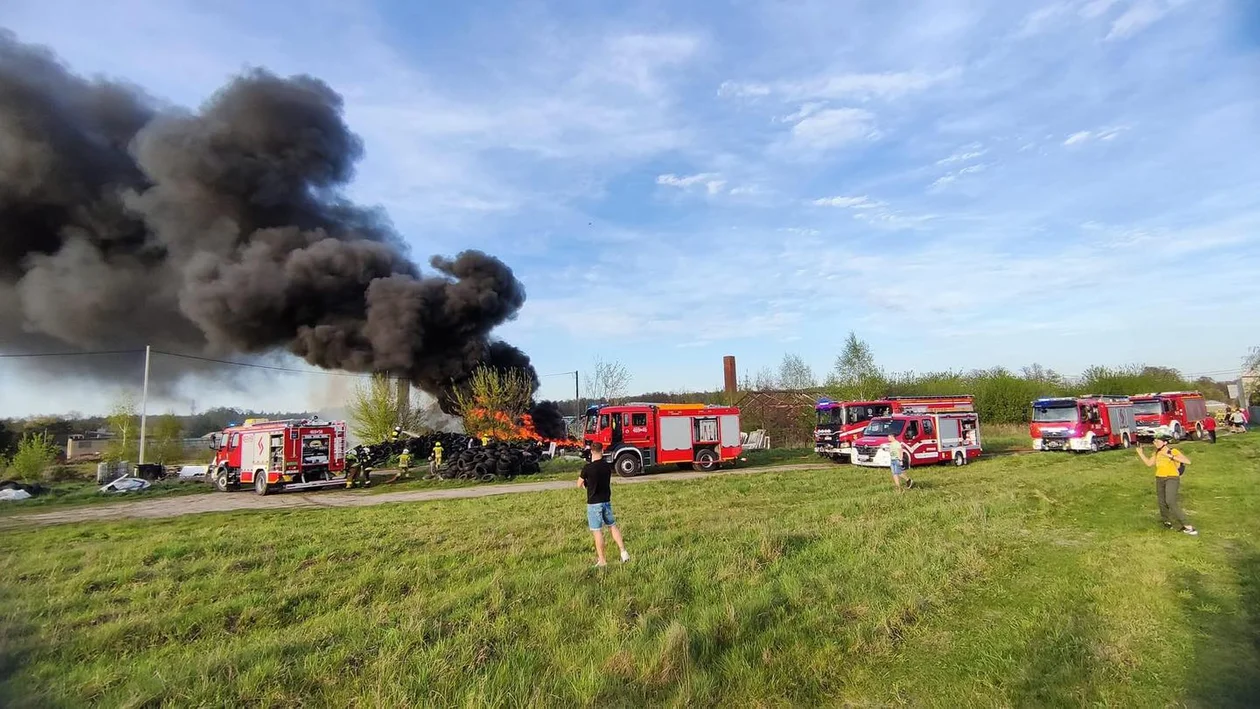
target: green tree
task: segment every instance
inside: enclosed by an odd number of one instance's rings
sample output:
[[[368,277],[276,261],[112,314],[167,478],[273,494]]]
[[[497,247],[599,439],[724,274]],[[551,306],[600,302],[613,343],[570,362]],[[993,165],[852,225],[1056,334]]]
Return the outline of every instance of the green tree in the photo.
[[[883,394],[887,386],[887,381],[876,364],[869,344],[858,338],[854,332],[850,331],[841,354],[837,356],[828,385],[839,390],[844,398],[861,400],[874,398]]]
[[[32,482],[38,479],[54,460],[57,450],[49,435],[42,433],[26,434],[19,444],[18,449],[9,465],[13,473],[26,482]]]
[[[795,390],[810,389],[817,386],[817,381],[811,367],[798,354],[790,353],[785,355],[779,367],[778,378],[779,387],[785,390]]]
[[[349,407],[351,431],[360,442],[373,443],[387,440],[397,425],[409,430],[419,428],[419,420],[415,411],[404,407],[397,393],[394,379],[388,375],[378,373],[356,386]]]
[[[167,464],[179,462],[183,456],[183,427],[179,418],[171,411],[157,418],[153,425],[151,439],[146,440],[146,461]]]
[[[521,369],[502,370],[489,367],[479,367],[470,379],[467,387],[454,392],[456,403],[464,422],[465,432],[473,436],[487,435],[498,439],[511,440],[523,437],[520,424],[523,416],[529,409],[533,394],[532,381]]]
[[[104,460],[112,463],[124,460],[136,461],[138,454],[138,438],[139,420],[135,398],[131,392],[122,392],[114,402],[107,416],[107,424],[115,439],[106,449],[103,455]]]

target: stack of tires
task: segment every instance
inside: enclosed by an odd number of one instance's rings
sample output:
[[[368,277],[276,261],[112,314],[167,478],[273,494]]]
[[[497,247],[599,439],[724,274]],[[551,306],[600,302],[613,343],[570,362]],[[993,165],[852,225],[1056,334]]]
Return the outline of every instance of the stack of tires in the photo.
[[[540,471],[541,451],[537,446],[530,444],[509,444],[492,440],[488,445],[459,449],[449,457],[449,470],[453,477],[461,479],[488,482],[498,479],[511,479],[521,475],[530,475]]]

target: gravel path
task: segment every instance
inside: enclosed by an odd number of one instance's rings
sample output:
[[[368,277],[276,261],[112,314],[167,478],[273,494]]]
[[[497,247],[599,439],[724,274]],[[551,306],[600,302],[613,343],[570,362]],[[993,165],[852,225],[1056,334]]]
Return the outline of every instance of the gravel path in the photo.
[[[357,507],[394,503],[482,497],[573,488],[576,472],[572,479],[476,486],[447,489],[432,489],[370,494],[359,491],[328,491],[305,493],[283,493],[262,497],[247,491],[228,493],[212,493],[148,500],[95,504],[34,513],[17,513],[0,517],[0,529],[103,520],[165,518],[200,513],[271,509],[311,509],[325,507]],[[819,469],[827,464],[803,464],[741,468],[708,472],[676,472],[645,475],[632,478],[614,478],[614,484],[636,484],[663,481],[686,481],[718,475],[734,475]]]

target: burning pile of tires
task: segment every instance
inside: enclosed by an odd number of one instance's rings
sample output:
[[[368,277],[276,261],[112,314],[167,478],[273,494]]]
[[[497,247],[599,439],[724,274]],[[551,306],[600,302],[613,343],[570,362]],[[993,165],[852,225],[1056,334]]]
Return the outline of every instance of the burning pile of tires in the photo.
[[[405,449],[409,450],[416,468],[427,471],[430,456],[436,444],[440,442],[443,449],[443,464],[435,476],[440,479],[454,479],[486,482],[539,473],[541,463],[546,457],[547,445],[532,441],[510,443],[492,440],[483,446],[480,440],[458,433],[436,433],[363,446],[358,449],[360,458],[373,468],[382,468]]]

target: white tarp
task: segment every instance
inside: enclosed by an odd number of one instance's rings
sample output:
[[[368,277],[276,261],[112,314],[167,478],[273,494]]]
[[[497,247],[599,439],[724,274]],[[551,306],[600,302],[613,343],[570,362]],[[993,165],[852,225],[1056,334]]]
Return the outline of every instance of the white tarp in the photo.
[[[205,477],[208,473],[208,466],[202,465],[196,466],[190,465],[186,465],[181,467],[178,473],[178,478],[190,478]]]
[[[29,493],[21,489],[4,489],[0,491],[0,501],[18,501],[28,499],[32,497]]]
[[[117,493],[144,490],[152,484],[147,480],[141,478],[131,477],[121,477],[99,488],[102,493]]]

